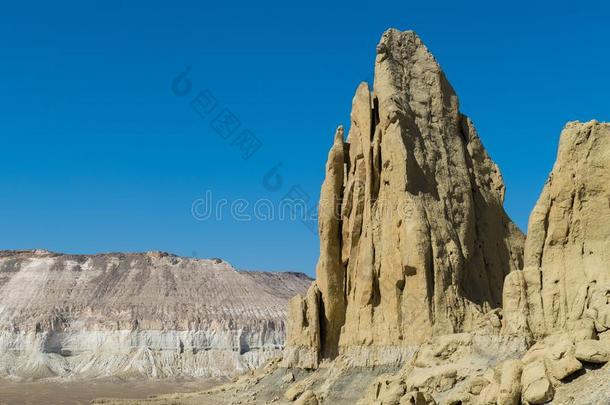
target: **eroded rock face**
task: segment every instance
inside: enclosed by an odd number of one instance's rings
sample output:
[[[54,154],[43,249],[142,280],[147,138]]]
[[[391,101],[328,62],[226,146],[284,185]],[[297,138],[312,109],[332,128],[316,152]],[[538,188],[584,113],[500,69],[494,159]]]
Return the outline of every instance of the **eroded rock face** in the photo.
[[[288,325],[287,336],[287,341],[291,342],[290,346],[285,348],[283,355],[283,362],[288,365],[293,364],[298,364],[303,368],[312,369],[318,366],[320,354],[318,349],[321,345],[320,340],[320,316],[319,312],[320,292],[317,286],[314,283],[308,291],[305,299],[298,295],[289,300],[288,311],[292,317],[291,321]]]
[[[203,260],[182,258],[159,252],[143,254],[62,255],[41,251],[0,251],[0,374],[30,378],[54,377],[147,376],[153,377],[176,376],[225,376],[259,366],[270,358],[278,355],[285,342],[286,303],[293,295],[305,292],[311,281],[306,275],[290,273],[239,272],[221,260]]]
[[[457,97],[434,58],[415,33],[389,30],[383,36],[377,48],[374,88],[372,93],[365,82],[360,85],[353,100],[350,131],[345,143],[339,128],[329,155],[319,209],[321,249],[316,281],[320,294],[317,310],[321,319],[319,346],[311,348],[326,359],[355,347],[402,347],[422,342],[433,335],[470,330],[483,312],[501,306],[503,278],[511,271],[521,268],[523,236],[503,210],[504,186],[499,170],[486,153],[471,121],[460,112]],[[290,317],[300,329],[303,305],[294,303]],[[304,346],[296,331],[288,341],[289,346]],[[309,322],[302,332],[308,334],[312,326]]]
[[[523,271],[512,273],[506,278],[504,296],[505,332],[515,334],[531,334],[535,339],[565,329],[580,331],[586,335],[591,333],[591,326],[582,320],[589,320],[598,332],[610,328],[610,125],[592,121],[588,123],[571,122],[567,124],[561,135],[557,160],[529,221],[529,228],[525,249],[525,267]]]

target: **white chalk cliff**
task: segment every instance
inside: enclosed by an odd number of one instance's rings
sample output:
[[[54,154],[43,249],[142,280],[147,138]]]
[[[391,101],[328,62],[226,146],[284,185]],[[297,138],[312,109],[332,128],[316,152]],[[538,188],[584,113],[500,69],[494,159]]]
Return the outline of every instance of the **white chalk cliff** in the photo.
[[[279,353],[285,342],[286,303],[289,298],[306,290],[312,281],[301,273],[239,272],[221,259],[203,260],[184,258],[157,252],[142,254],[63,255],[44,251],[0,251],[0,375],[28,378],[61,377],[71,378],[117,376],[140,376],[155,377],[178,376],[228,376],[259,366]]]

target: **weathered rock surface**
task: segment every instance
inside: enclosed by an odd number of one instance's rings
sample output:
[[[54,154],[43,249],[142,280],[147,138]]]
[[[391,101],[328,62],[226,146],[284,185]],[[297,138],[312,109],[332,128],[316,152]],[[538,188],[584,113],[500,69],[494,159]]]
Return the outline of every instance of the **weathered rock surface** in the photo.
[[[498,405],[517,405],[520,403],[522,386],[521,385],[521,379],[523,368],[523,363],[519,360],[509,360],[502,363],[500,370],[500,381],[497,402]]]
[[[317,311],[320,315],[319,339],[301,340],[300,335],[317,334],[318,326],[303,323],[303,308],[312,304],[310,297],[301,299],[308,303],[291,305],[294,333],[289,334],[288,344],[292,351],[318,352],[321,358],[332,358],[351,349],[362,352],[367,347],[402,354],[400,348],[420,343],[434,335],[466,331],[474,328],[483,313],[501,305],[503,279],[511,271],[521,268],[523,236],[503,210],[504,186],[499,170],[486,153],[471,121],[459,111],[457,97],[436,61],[414,32],[389,30],[383,36],[377,48],[374,87],[372,93],[365,82],[360,85],[353,100],[350,131],[345,143],[339,127],[329,155],[319,208],[320,250],[316,283],[320,293]],[[300,365],[294,354],[286,365]],[[394,355],[389,356],[380,360],[393,361]],[[311,366],[309,354],[305,367]]]
[[[318,366],[320,354],[318,349],[321,345],[320,340],[320,316],[319,311],[320,293],[317,285],[313,284],[309,289],[304,299],[299,295],[294,297],[289,301],[288,310],[292,317],[291,321],[288,325],[287,336],[287,341],[291,342],[290,346],[285,348],[283,355],[284,362],[288,364],[298,364],[303,368],[312,369]]]
[[[576,343],[575,352],[574,356],[579,360],[592,363],[606,363],[610,361],[610,341],[606,340],[586,340]]]
[[[525,248],[525,270],[512,273],[506,278],[504,292],[505,332],[515,334],[528,334],[536,338],[569,328],[585,335],[590,332],[590,327],[582,321],[588,319],[599,333],[610,328],[610,203],[610,125],[592,121],[588,123],[571,122],[566,126],[561,135],[557,160],[536,206],[531,214]]]
[[[202,260],[182,258],[158,252],[143,254],[62,255],[43,251],[0,251],[0,374],[29,378],[54,377],[149,376],[227,376],[258,366],[280,353],[285,341],[286,302],[295,294],[305,292],[312,281],[303,274],[290,273],[240,272],[221,260]]]

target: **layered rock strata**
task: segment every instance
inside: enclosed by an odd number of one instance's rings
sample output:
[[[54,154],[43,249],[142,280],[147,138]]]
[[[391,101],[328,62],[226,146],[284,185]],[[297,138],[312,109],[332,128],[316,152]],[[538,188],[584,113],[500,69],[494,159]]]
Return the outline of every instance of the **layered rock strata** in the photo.
[[[422,342],[434,335],[471,330],[483,313],[501,305],[503,279],[509,272],[521,268],[523,236],[503,210],[504,186],[499,170],[485,151],[470,119],[460,113],[457,96],[434,58],[414,32],[389,30],[383,36],[377,48],[373,91],[364,83],[359,86],[353,100],[350,130],[345,142],[342,128],[338,129],[328,159],[319,208],[320,250],[316,284],[307,296],[295,298],[290,305],[290,325],[286,364],[313,367],[323,358],[334,358],[338,353],[368,347],[387,350],[390,359],[401,355],[401,348]]]
[[[158,252],[140,254],[63,255],[43,251],[1,251],[0,256],[0,374],[27,378],[60,377],[144,376],[153,377],[176,376],[227,376],[256,367],[280,353],[285,341],[286,306],[288,299],[299,293],[304,293],[312,281],[304,275],[295,273],[240,272],[220,259],[208,260],[189,259]]]

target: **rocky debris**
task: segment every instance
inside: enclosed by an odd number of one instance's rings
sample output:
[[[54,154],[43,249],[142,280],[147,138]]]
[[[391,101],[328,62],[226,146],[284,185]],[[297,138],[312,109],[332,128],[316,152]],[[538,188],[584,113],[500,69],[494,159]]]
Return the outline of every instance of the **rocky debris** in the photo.
[[[385,376],[370,386],[360,405],[378,402],[385,404],[399,404],[404,394],[413,390],[428,394],[438,404],[486,404],[515,405],[523,403],[535,404],[548,402],[553,398],[554,392],[573,376],[578,376],[583,370],[583,364],[575,357],[576,345],[568,332],[549,336],[528,349],[523,338],[519,339],[503,337],[499,334],[480,334],[464,333],[434,337],[432,341],[421,346],[417,355],[398,373],[392,376]]]
[[[378,402],[388,405],[398,405],[414,392],[419,392],[426,396],[428,403],[450,404],[469,403],[486,403],[482,398],[487,398],[495,404],[497,400],[504,404],[510,404],[515,397],[519,400],[521,393],[520,379],[521,375],[521,361],[511,359],[521,355],[527,351],[524,340],[503,337],[498,334],[494,336],[465,333],[436,336],[428,343],[423,344],[416,355],[404,366],[400,372],[392,376],[384,376],[370,386],[360,403],[362,405]]]
[[[399,401],[399,405],[436,405],[436,403],[432,397],[428,394],[417,391],[412,391],[405,394]]]
[[[282,379],[282,383],[287,384],[294,382],[295,378],[293,373],[292,372],[288,372]]]
[[[420,347],[416,356],[394,375],[385,375],[369,386],[359,405],[372,404],[399,405],[414,391],[429,395],[429,403],[448,404],[496,404],[500,405],[539,404],[552,401],[557,391],[564,392],[563,387],[574,379],[578,380],[592,372],[584,367],[587,363],[607,363],[607,359],[599,354],[606,353],[610,345],[610,331],[595,337],[600,339],[575,341],[570,332],[560,332],[545,337],[526,350],[525,339],[502,338],[500,334],[486,334],[467,333],[439,336]],[[583,398],[596,397],[598,392],[584,393]],[[571,403],[577,404],[590,403],[583,399]]]
[[[311,390],[307,390],[302,394],[299,397],[295,402],[295,405],[318,405],[318,401],[316,395]]]
[[[363,398],[358,404],[363,405],[373,404],[378,405],[436,405],[436,402],[432,396],[426,392],[415,390],[406,392],[406,387],[403,383],[386,380],[385,382],[376,382],[369,391],[368,395]]]
[[[359,86],[353,99],[350,130],[345,143],[342,128],[338,129],[329,154],[319,208],[320,252],[315,289],[320,291],[317,310],[311,310],[312,297],[302,298],[303,304],[291,303],[291,319],[286,366],[313,367],[315,355],[298,356],[294,352],[316,352],[323,359],[331,359],[354,348],[372,347],[367,353],[418,344],[435,335],[466,331],[474,328],[484,313],[501,305],[503,279],[511,271],[522,267],[523,236],[503,210],[504,185],[499,171],[484,149],[471,121],[459,111],[458,99],[437,62],[414,32],[387,30],[377,48],[373,92],[365,82]],[[304,311],[318,312],[320,326]],[[392,362],[397,359],[389,356],[378,356],[382,362]]]
[[[610,223],[610,188],[607,183],[610,176],[610,125],[592,121],[587,123],[572,122],[567,124],[561,135],[557,160],[540,197],[530,217],[525,250],[525,267],[523,271],[511,273],[506,279],[504,293],[505,332],[515,334],[531,334],[535,339],[566,328],[573,329],[574,323],[584,318],[592,320],[598,333],[610,328]]]
[[[538,341],[517,359],[504,361],[483,372],[479,372],[487,381],[487,385],[478,381],[478,377],[474,378],[474,383],[485,386],[479,394],[470,390],[469,403],[480,403],[517,404],[521,403],[534,404],[546,403],[554,398],[555,391],[559,389],[565,384],[569,383],[576,377],[580,378],[585,373],[584,358],[596,358],[596,354],[604,351],[596,348],[608,347],[603,343],[593,348],[587,349],[588,342],[604,342],[603,335],[600,340],[577,340],[568,332],[557,332]],[[583,355],[579,354],[579,346],[582,350]]]
[[[291,296],[305,292],[311,281],[306,275],[290,273],[240,272],[224,261],[182,258],[162,252],[138,254],[63,255],[44,251],[0,251],[0,374],[26,378],[62,377],[69,378],[115,376],[126,377],[227,376],[262,365],[271,358],[279,355],[285,340],[286,303]]]

